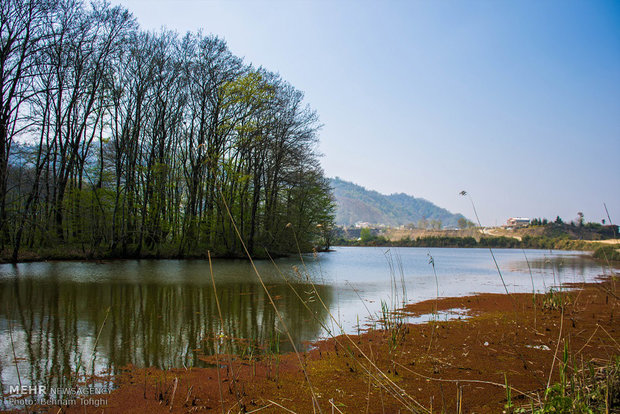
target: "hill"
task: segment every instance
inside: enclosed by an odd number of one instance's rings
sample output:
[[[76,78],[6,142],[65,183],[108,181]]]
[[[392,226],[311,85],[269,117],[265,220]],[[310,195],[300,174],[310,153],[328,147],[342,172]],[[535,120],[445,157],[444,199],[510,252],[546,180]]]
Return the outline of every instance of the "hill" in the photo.
[[[382,224],[392,226],[406,225],[412,223],[417,225],[420,220],[440,220],[443,227],[457,227],[458,220],[464,216],[460,214],[454,214],[445,209],[439,207],[429,201],[402,193],[387,195],[381,194],[375,191],[368,190],[363,187],[336,177],[329,179],[337,205],[336,216],[336,224],[350,226],[358,222],[367,222],[373,224]]]

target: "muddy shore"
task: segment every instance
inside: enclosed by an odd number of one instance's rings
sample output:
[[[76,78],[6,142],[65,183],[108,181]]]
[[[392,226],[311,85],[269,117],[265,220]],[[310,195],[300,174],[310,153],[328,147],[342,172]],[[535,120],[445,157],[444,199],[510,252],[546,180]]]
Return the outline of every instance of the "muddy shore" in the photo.
[[[502,413],[507,402],[506,379],[510,388],[513,403],[527,405],[541,401],[548,384],[558,382],[562,354],[566,347],[572,367],[605,365],[620,355],[619,301],[616,281],[606,278],[597,283],[570,286],[571,289],[550,294],[486,294],[426,301],[407,306],[402,312],[409,315],[418,315],[453,309],[465,309],[465,316],[460,319],[419,324],[402,324],[396,316],[386,322],[388,329],[374,330],[353,336],[342,336],[318,342],[308,352],[279,355],[271,354],[249,357],[219,355],[205,358],[214,367],[165,370],[128,367],[115,380],[118,388],[106,395],[100,406],[84,404],[40,407],[46,412],[101,412],[120,413],[169,412],[182,413],[199,411],[216,412],[288,412],[313,413],[312,390],[322,412],[377,413],[418,412],[456,412],[471,413]]]

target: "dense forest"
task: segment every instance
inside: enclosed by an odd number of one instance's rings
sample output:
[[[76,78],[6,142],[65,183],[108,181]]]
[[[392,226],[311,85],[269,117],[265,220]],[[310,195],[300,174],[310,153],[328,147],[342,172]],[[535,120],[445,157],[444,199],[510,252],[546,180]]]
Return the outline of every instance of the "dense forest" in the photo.
[[[5,260],[19,261],[23,255],[82,257],[201,257],[208,251],[221,256],[242,256],[242,238],[252,255],[277,254],[326,245],[333,219],[333,201],[316,152],[319,124],[317,114],[303,102],[303,94],[273,72],[247,64],[231,53],[223,39],[201,33],[143,32],[127,9],[97,2],[87,5],[75,0],[3,0],[0,4],[0,79],[0,250]]]

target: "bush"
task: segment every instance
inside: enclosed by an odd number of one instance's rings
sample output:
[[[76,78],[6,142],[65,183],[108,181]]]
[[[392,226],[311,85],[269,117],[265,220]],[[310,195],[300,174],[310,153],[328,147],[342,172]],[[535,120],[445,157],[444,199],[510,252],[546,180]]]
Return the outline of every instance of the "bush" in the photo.
[[[597,248],[594,252],[593,257],[599,259],[603,260],[616,261],[620,261],[620,249],[616,246],[604,246]]]

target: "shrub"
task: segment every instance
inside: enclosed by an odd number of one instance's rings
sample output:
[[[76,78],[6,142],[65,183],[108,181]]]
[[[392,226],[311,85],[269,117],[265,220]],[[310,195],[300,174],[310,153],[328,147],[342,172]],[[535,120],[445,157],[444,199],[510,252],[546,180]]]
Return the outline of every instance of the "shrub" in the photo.
[[[604,246],[596,249],[593,254],[593,257],[599,259],[603,260],[616,261],[620,261],[620,249],[616,246]]]

